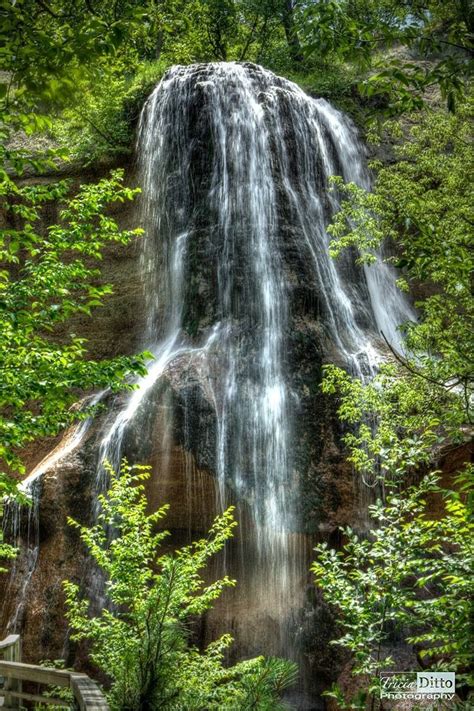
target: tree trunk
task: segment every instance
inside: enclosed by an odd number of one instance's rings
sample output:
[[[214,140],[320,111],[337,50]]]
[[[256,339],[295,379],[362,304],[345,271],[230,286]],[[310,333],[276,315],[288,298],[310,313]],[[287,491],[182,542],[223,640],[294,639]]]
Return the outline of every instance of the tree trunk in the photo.
[[[471,0],[460,0],[460,14],[461,18],[464,22],[469,33],[474,33],[474,2]]]
[[[301,63],[304,59],[298,35],[296,29],[294,19],[294,7],[293,0],[283,0],[282,16],[282,20],[288,46],[291,59],[295,63]]]

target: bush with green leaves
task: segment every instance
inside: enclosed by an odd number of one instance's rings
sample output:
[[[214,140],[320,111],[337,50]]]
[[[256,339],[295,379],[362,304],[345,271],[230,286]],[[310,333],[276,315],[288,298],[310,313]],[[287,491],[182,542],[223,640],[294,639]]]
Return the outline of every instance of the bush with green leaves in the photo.
[[[41,695],[45,698],[43,702],[35,703],[34,708],[35,711],[56,711],[58,707],[56,704],[48,703],[48,699],[61,700],[66,708],[74,708],[75,702],[73,691],[68,687],[48,685],[46,687],[41,689]],[[64,670],[66,669],[64,660],[60,659],[56,659],[52,660],[42,660],[39,662],[40,666],[50,669],[57,669]],[[73,671],[71,668],[69,671]]]
[[[317,559],[312,567],[317,583],[337,610],[343,634],[334,642],[352,652],[354,674],[369,676],[366,697],[377,690],[377,673],[381,670],[394,670],[397,664],[387,650],[399,634],[417,651],[420,668],[456,671],[458,693],[466,691],[473,682],[471,624],[474,583],[472,575],[474,564],[474,522],[472,505],[474,498],[474,470],[471,466],[459,476],[454,490],[441,488],[435,475],[426,476],[419,485],[390,496],[385,506],[381,502],[369,508],[374,528],[368,537],[361,537],[349,528],[344,529],[346,542],[338,552],[321,543],[316,549]],[[430,513],[428,499],[435,494],[444,498],[444,513],[438,517]],[[341,692],[334,688],[331,694],[340,699]]]
[[[404,325],[406,338],[403,354],[387,345],[388,360],[371,383],[363,384],[335,366],[326,366],[322,387],[325,394],[338,397],[338,415],[346,427],[343,439],[362,486],[371,485],[383,499],[371,508],[373,529],[362,537],[349,529],[344,530],[345,543],[339,552],[319,545],[313,570],[327,600],[334,605],[343,633],[335,642],[352,652],[354,675],[363,675],[366,688],[349,702],[341,689],[334,687],[331,692],[341,708],[364,708],[369,695],[376,703],[376,671],[397,668],[389,650],[401,639],[410,646],[421,668],[455,670],[465,699],[470,665],[470,618],[472,614],[473,524],[473,485],[467,443],[471,433],[474,378],[470,353],[473,349],[473,303],[470,281],[472,273],[472,143],[470,139],[471,98],[465,96],[455,115],[439,110],[412,116],[410,130],[399,130],[394,163],[373,166],[377,170],[373,193],[334,179],[344,198],[331,228],[333,257],[349,246],[360,251],[360,261],[370,265],[384,240],[391,240],[394,263],[403,269],[400,287],[419,289],[418,320]],[[422,479],[423,473],[436,467],[437,460],[450,450],[457,450],[457,462],[450,482],[441,484],[433,474]],[[435,497],[445,500],[442,515],[432,514]]]
[[[66,148],[70,157],[86,166],[104,160],[129,155],[133,148],[135,130],[143,103],[161,78],[168,65],[164,60],[150,62],[137,62],[133,67],[127,67],[118,62],[111,65],[99,61],[90,75],[84,77],[80,83],[80,91],[76,91],[75,96],[53,121],[51,135],[61,147]]]
[[[89,315],[111,291],[110,285],[101,283],[99,266],[105,246],[111,243],[128,244],[141,230],[121,230],[106,210],[112,203],[132,201],[138,190],[124,186],[122,170],[95,184],[84,184],[75,195],[71,195],[71,187],[67,181],[51,184],[38,183],[20,184],[4,172],[0,192],[7,222],[0,232],[0,372],[0,496],[20,496],[13,474],[20,475],[26,471],[21,454],[26,445],[43,437],[55,436],[66,427],[91,414],[90,408],[80,411],[71,407],[83,394],[108,386],[114,390],[131,387],[128,376],[132,374],[144,374],[147,354],[124,356],[98,361],[88,358],[86,339],[73,334],[61,335],[61,327],[79,312]],[[42,220],[44,207],[53,201],[62,204],[57,224],[46,226]],[[20,153],[8,153],[7,159],[13,157],[18,171],[28,159]],[[0,539],[0,554],[10,558],[15,552]]]
[[[0,258],[5,266],[0,272],[0,335],[1,343],[0,370],[3,376],[0,391],[0,462],[11,470],[23,473],[20,451],[28,443],[41,437],[54,435],[82,415],[70,409],[80,393],[108,386],[113,388],[125,387],[127,375],[136,372],[143,374],[145,355],[96,361],[86,358],[86,340],[73,334],[63,338],[57,329],[78,313],[89,315],[111,291],[111,285],[100,284],[98,266],[107,243],[127,244],[139,234],[142,230],[121,230],[105,210],[110,204],[132,200],[138,191],[123,185],[123,171],[116,171],[96,184],[85,184],[71,197],[69,183],[19,185],[12,181],[1,184],[4,209],[15,219],[15,227],[6,227],[0,231]],[[42,229],[41,220],[43,207],[52,200],[63,202],[59,222]]]
[[[299,71],[288,71],[285,75],[300,86],[304,91],[317,98],[323,98],[334,104],[337,108],[346,112],[353,117],[359,123],[364,123],[363,106],[357,89],[357,85],[361,75],[351,64],[339,62],[329,63],[318,62]]]
[[[344,185],[339,178],[335,182],[344,195],[341,209],[329,229],[333,238],[330,251],[336,257],[342,249],[353,246],[360,252],[360,260],[370,265],[384,240],[391,242],[396,256],[388,259],[403,270],[399,283],[404,290],[422,288],[422,297],[415,302],[420,319],[404,325],[405,349],[403,354],[392,351],[392,364],[384,366],[375,381],[367,387],[351,382],[343,372],[329,367],[323,388],[328,392],[339,392],[343,399],[339,414],[352,428],[346,438],[353,462],[366,470],[379,458],[383,466],[399,476],[431,458],[447,443],[460,443],[468,436],[472,420],[474,376],[470,354],[474,351],[474,304],[471,291],[471,277],[474,265],[470,236],[474,222],[473,151],[470,137],[473,100],[467,97],[455,116],[440,110],[427,112],[415,121],[408,135],[399,139],[395,162],[386,166],[374,165],[378,170],[372,194],[353,184]],[[364,423],[360,413],[368,414],[368,419],[378,423],[375,429]]]
[[[230,635],[224,635],[201,652],[189,642],[191,620],[207,611],[225,588],[236,584],[226,576],[211,583],[205,583],[203,572],[208,563],[224,546],[236,525],[231,508],[216,518],[206,538],[166,554],[161,550],[168,533],[160,528],[168,508],[164,506],[150,515],[143,483],[149,476],[149,468],[141,466],[131,467],[124,461],[118,474],[109,465],[110,489],[100,500],[101,511],[96,524],[89,528],[72,521],[92,557],[105,576],[108,604],[96,618],[89,615],[89,601],[81,597],[79,586],[71,581],[64,582],[67,604],[67,616],[74,640],[88,640],[91,644],[90,658],[110,679],[109,701],[113,709],[130,711],[162,708],[171,711],[193,710],[249,709],[272,710],[280,708],[279,697],[282,691],[295,680],[296,668],[293,663],[278,659],[254,658],[229,667],[223,664],[225,652],[233,641]]]
[[[472,76],[474,14],[471,3],[459,0],[447,3],[439,0],[427,0],[421,3],[401,0],[328,0],[324,2],[304,3],[304,20],[301,24],[303,47],[306,57],[317,56],[333,62],[349,61],[367,69],[375,69],[360,86],[360,91],[369,96],[377,95],[387,100],[386,110],[393,114],[420,109],[423,105],[425,89],[435,85],[439,88],[449,110],[454,112],[458,101],[462,100]],[[410,60],[410,55],[415,57],[424,61]],[[401,57],[397,51],[404,50]]]

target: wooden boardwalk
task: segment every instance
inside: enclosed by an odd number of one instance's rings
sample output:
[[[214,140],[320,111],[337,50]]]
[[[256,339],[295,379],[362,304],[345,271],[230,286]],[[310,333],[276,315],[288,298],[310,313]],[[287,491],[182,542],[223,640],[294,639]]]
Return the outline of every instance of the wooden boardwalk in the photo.
[[[110,711],[107,702],[97,684],[85,674],[21,663],[21,641],[19,635],[11,635],[0,642],[0,676],[0,705],[4,711],[15,711],[24,705],[21,701],[68,708],[75,708],[81,711]],[[71,689],[74,699],[74,704],[59,698],[46,697],[40,693],[35,694],[24,692],[22,688],[22,682],[31,682],[44,687],[52,686]]]

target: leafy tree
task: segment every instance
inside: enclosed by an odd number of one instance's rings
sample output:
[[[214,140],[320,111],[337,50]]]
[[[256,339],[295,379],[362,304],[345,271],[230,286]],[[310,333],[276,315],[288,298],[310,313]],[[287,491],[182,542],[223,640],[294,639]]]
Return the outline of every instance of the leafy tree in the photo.
[[[202,651],[188,644],[190,619],[207,611],[226,587],[236,585],[228,576],[209,584],[204,583],[202,572],[209,560],[221,550],[236,524],[230,509],[215,519],[207,537],[172,553],[162,553],[160,549],[169,533],[156,528],[166,514],[167,505],[149,515],[143,482],[149,477],[149,468],[140,466],[131,467],[124,461],[118,474],[108,467],[111,483],[108,493],[100,497],[101,509],[97,524],[89,528],[70,521],[78,530],[91,555],[106,576],[106,590],[110,605],[97,617],[91,618],[88,613],[88,601],[81,598],[78,585],[65,581],[68,611],[67,615],[75,640],[89,640],[92,644],[91,660],[111,679],[109,699],[113,709],[216,709],[279,709],[278,698],[282,690],[294,681],[296,669],[294,663],[258,657],[227,668],[223,664],[224,654],[233,640],[226,634]]]
[[[455,116],[443,111],[427,111],[414,125],[405,139],[396,149],[396,163],[379,167],[372,194],[352,184],[344,186],[337,180],[346,197],[330,231],[333,237],[332,252],[336,257],[341,249],[354,245],[361,253],[361,260],[370,263],[376,250],[384,239],[392,242],[399,256],[392,259],[405,275],[398,282],[403,289],[416,288],[420,282],[425,284],[425,296],[416,302],[420,317],[418,322],[405,325],[406,339],[404,355],[392,353],[401,369],[390,400],[386,398],[387,416],[380,420],[381,426],[392,427],[393,433],[405,433],[397,413],[404,417],[418,413],[418,420],[407,420],[408,429],[418,433],[432,426],[442,438],[463,439],[465,427],[472,424],[472,399],[474,383],[470,354],[474,348],[473,331],[474,314],[470,280],[474,264],[470,235],[474,223],[472,178],[473,150],[469,137],[472,114],[472,100],[467,98]],[[394,367],[382,370],[384,392],[389,393],[390,375]],[[378,418],[383,413],[376,406]],[[378,394],[373,392],[372,403]],[[403,404],[404,392],[408,401]],[[357,397],[354,389],[353,405]],[[429,452],[428,442],[423,446]]]
[[[152,74],[155,84],[166,68],[174,63],[187,64],[198,61],[246,60],[263,62],[279,70],[302,64],[299,21],[304,4],[297,0],[189,0],[125,0],[116,4],[104,0],[72,2],[61,0],[20,0],[14,3],[0,0],[4,48],[1,58],[1,67],[6,73],[0,88],[5,93],[9,116],[35,115],[39,128],[50,131],[50,122],[46,117],[53,118],[52,136],[69,149],[72,156],[88,164],[101,158],[128,152],[133,142],[133,131],[138,112],[138,101],[150,91],[151,85],[147,75]]]
[[[68,182],[19,186],[12,181],[3,184],[6,211],[15,219],[17,227],[7,227],[0,232],[0,260],[7,265],[0,273],[0,334],[2,345],[0,360],[2,379],[0,390],[0,458],[11,470],[22,471],[21,459],[18,453],[26,444],[40,437],[54,435],[79,416],[69,409],[79,392],[109,385],[113,388],[123,387],[125,376],[134,371],[144,372],[144,357],[123,357],[97,362],[85,358],[85,340],[71,334],[66,340],[59,335],[58,327],[79,312],[90,314],[91,309],[100,305],[104,296],[112,291],[110,285],[97,285],[99,272],[96,266],[107,243],[114,242],[125,244],[140,233],[140,229],[123,231],[104,211],[109,204],[133,199],[137,191],[123,186],[123,172],[118,171],[96,184],[84,184],[75,196],[66,198],[69,188]],[[64,206],[60,212],[60,222],[43,230],[38,228],[43,206],[50,200],[65,200]]]
[[[0,494],[18,495],[12,475],[25,473],[21,452],[27,444],[42,437],[55,435],[75,421],[91,414],[90,409],[79,411],[70,407],[82,393],[104,387],[115,389],[127,387],[127,376],[133,373],[143,373],[146,354],[95,361],[87,358],[86,340],[72,334],[65,337],[59,329],[77,312],[89,314],[111,290],[110,285],[100,285],[97,265],[107,244],[112,242],[126,244],[141,230],[122,231],[104,211],[109,204],[132,200],[137,191],[124,186],[122,171],[115,172],[97,184],[83,185],[75,196],[71,197],[69,183],[19,185],[6,175],[0,187],[7,224],[0,232],[0,261],[4,265],[0,272],[0,461],[2,469],[0,477]],[[41,228],[42,208],[53,200],[63,202],[59,224]],[[2,554],[12,555],[12,549],[2,543]]]
[[[228,46],[229,40],[233,33],[237,30],[236,19],[236,10],[234,0],[210,0],[203,4],[207,38],[214,58],[220,61],[226,61],[228,58]]]
[[[369,538],[362,538],[349,528],[343,530],[347,541],[341,551],[335,551],[322,544],[317,547],[317,559],[312,568],[317,582],[333,605],[339,610],[343,636],[336,640],[337,644],[351,651],[354,662],[353,673],[370,677],[368,693],[375,693],[377,686],[377,674],[381,669],[394,669],[395,663],[388,651],[390,642],[400,633],[416,649],[420,668],[456,671],[458,694],[461,686],[466,691],[473,682],[470,628],[474,590],[472,571],[474,564],[474,524],[472,507],[474,492],[473,471],[471,467],[461,475],[457,482],[461,490],[445,490],[438,485],[436,476],[430,475],[401,495],[391,495],[386,505],[378,504],[370,507],[374,528]],[[430,515],[426,497],[435,493],[444,497],[444,513],[440,518]],[[335,687],[330,694],[342,701],[342,692]]]
[[[41,436],[56,434],[80,415],[69,410],[72,401],[91,388],[123,385],[129,372],[144,372],[144,357],[116,359],[97,364],[86,358],[85,340],[72,336],[65,342],[56,329],[78,310],[88,313],[111,288],[97,285],[97,264],[104,246],[111,241],[127,243],[137,231],[121,232],[104,211],[109,203],[132,199],[136,192],[124,187],[120,172],[96,186],[85,186],[74,199],[69,197],[67,183],[19,185],[18,178],[27,170],[34,173],[54,171],[58,158],[64,158],[64,151],[56,149],[30,149],[25,145],[18,146],[18,137],[25,144],[31,135],[51,128],[51,119],[45,114],[54,104],[62,106],[73,91],[83,63],[87,67],[106,51],[110,53],[120,43],[121,31],[130,20],[121,3],[120,18],[105,18],[101,24],[90,7],[82,16],[76,3],[51,3],[32,0],[0,1],[2,51],[0,57],[3,73],[0,85],[0,192],[6,221],[0,233],[0,336],[1,340],[0,437],[0,495],[20,496],[16,484],[8,474],[24,472],[20,450],[29,442]],[[64,202],[60,224],[40,229],[42,209],[50,201]],[[0,538],[0,554],[11,558],[15,551]]]
[[[388,650],[397,633],[415,648],[421,667],[454,669],[467,684],[472,586],[472,470],[460,464],[453,484],[442,487],[432,474],[408,489],[447,447],[457,447],[468,439],[472,423],[472,399],[474,379],[471,363],[473,310],[470,282],[473,264],[469,230],[473,225],[470,125],[472,102],[467,96],[455,115],[439,110],[412,117],[410,130],[399,131],[394,163],[374,166],[377,170],[373,193],[334,180],[343,197],[342,207],[331,228],[333,256],[351,245],[360,251],[360,261],[371,264],[384,239],[389,241],[394,262],[404,271],[399,286],[420,291],[423,296],[417,302],[419,321],[403,325],[406,337],[403,354],[386,343],[389,359],[371,384],[363,384],[332,365],[327,367],[322,390],[339,396],[339,416],[348,426],[344,439],[352,462],[366,484],[373,485],[385,501],[371,508],[374,529],[362,539],[349,529],[345,530],[346,542],[339,552],[319,546],[313,571],[328,600],[335,604],[344,633],[336,642],[353,652],[355,674],[369,674],[394,665]],[[434,495],[445,500],[442,517],[430,514]],[[344,709],[344,693],[335,688],[331,692]],[[364,709],[366,692],[350,703]]]
[[[2,20],[2,37],[5,42],[2,58],[2,68],[13,73],[15,80],[21,79],[23,85],[35,97],[57,97],[58,89],[64,91],[68,85],[73,90],[75,81],[85,69],[93,67],[97,59],[106,56],[114,57],[117,51],[128,52],[130,57],[140,49],[139,39],[154,32],[153,2],[130,0],[114,3],[101,0],[92,3],[87,0],[25,0],[1,0],[0,9]]]
[[[179,0],[166,0],[162,6],[163,29],[162,54],[171,62],[184,62],[218,60],[258,61],[267,56],[272,66],[274,62],[281,65],[301,64],[303,58],[300,45],[297,20],[299,8],[304,4],[298,0],[197,0],[184,4]]]
[[[75,2],[67,0],[0,0],[2,52],[0,56],[0,67],[4,72],[0,82],[0,121],[3,125],[2,142],[8,145],[8,136],[13,132],[18,132],[51,131],[52,119],[65,111],[72,124],[71,132],[74,144],[74,120],[77,125],[77,111],[82,105],[81,128],[87,131],[93,130],[98,149],[92,139],[87,145],[94,157],[99,156],[100,146],[103,153],[114,154],[130,146],[131,134],[126,111],[117,110],[118,97],[123,98],[124,91],[120,91],[119,74],[130,87],[142,61],[154,58],[154,46],[161,31],[161,18],[154,0],[125,0],[114,4],[104,0]],[[100,102],[104,114],[96,125],[97,107]],[[99,87],[99,91],[93,92],[91,87]]]
[[[310,2],[306,9],[304,26],[306,55],[313,54],[342,61],[355,61],[364,67],[375,67],[376,71],[360,87],[366,95],[381,94],[389,97],[388,110],[395,113],[422,107],[424,89],[435,84],[440,88],[450,110],[454,109],[456,103],[465,93],[472,73],[474,14],[471,3],[464,0],[457,0],[447,3],[436,0],[406,3],[402,0],[327,0],[323,2]],[[391,56],[387,58],[387,50],[400,46],[431,60],[428,66]]]

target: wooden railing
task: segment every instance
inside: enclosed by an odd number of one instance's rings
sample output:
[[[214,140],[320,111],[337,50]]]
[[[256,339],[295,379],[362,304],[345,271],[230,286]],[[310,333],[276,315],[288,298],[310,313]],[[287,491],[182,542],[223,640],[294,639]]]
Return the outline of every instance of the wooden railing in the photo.
[[[0,676],[3,680],[3,687],[0,682],[0,705],[4,711],[17,710],[22,706],[21,700],[28,702],[61,707],[74,708],[71,702],[58,698],[24,692],[22,688],[22,682],[28,682],[35,683],[41,686],[53,686],[71,689],[75,702],[75,706],[82,711],[109,711],[109,707],[98,685],[85,674],[21,663],[21,641],[19,635],[10,635],[0,643],[0,671]]]

